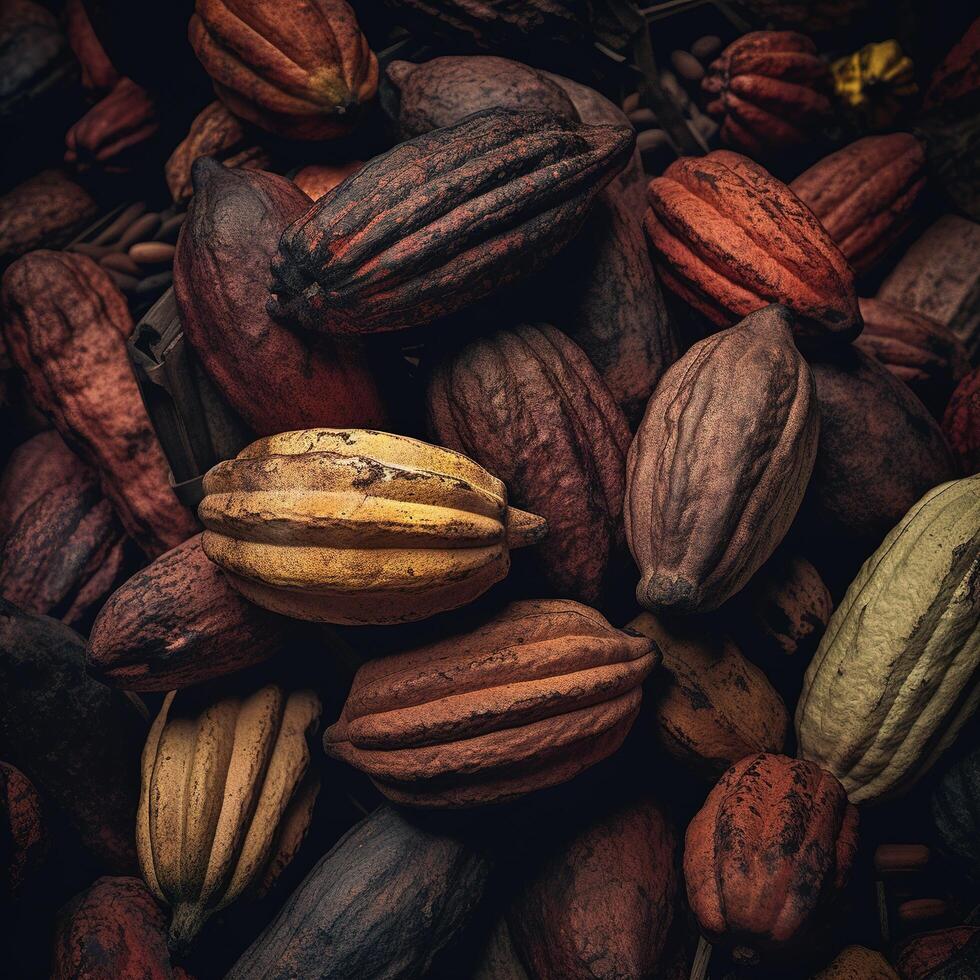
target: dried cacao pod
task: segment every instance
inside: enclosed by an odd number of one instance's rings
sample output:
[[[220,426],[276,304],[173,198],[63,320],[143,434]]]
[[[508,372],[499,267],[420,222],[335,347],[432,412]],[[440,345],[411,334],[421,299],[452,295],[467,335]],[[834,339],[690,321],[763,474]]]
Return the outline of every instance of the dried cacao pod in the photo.
[[[505,58],[490,56],[444,56],[419,64],[395,60],[387,66],[386,73],[399,95],[397,125],[402,139],[409,139],[442,127],[453,125],[474,112],[491,108],[547,110],[572,123],[580,122],[578,113],[565,91],[544,73],[522,63]]]
[[[881,363],[893,374],[905,383],[936,416],[940,418],[955,386],[969,369],[969,360],[964,345],[948,328],[924,316],[882,300],[861,298],[859,302],[865,326],[854,345]]]
[[[964,35],[950,51],[934,72],[923,100],[923,108],[930,109],[951,102],[980,89],[980,18],[976,18],[971,24]]]
[[[718,326],[726,326],[774,301],[793,310],[797,335],[808,341],[850,341],[860,332],[861,322],[851,268],[822,225],[791,190],[751,160],[730,151],[719,150],[700,158],[682,157],[649,183],[645,225],[664,284]]]
[[[732,947],[734,961],[745,964],[780,960],[806,941],[818,918],[833,906],[846,882],[857,844],[858,815],[838,780],[811,762],[762,753],[742,759],[723,775],[687,828],[683,865],[689,904],[706,939]]]
[[[381,792],[397,803],[437,808],[471,806],[503,801],[564,782],[613,753],[620,746],[639,710],[642,682],[659,659],[650,640],[615,630],[597,611],[569,600],[517,601],[472,632],[451,636],[419,648],[366,662],[358,671],[340,719],[324,733],[325,751],[367,773]]]
[[[133,831],[138,793],[138,760],[147,721],[134,702],[85,675],[85,642],[71,629],[51,618],[26,615],[0,598],[0,701],[5,706],[0,716],[0,756],[18,768],[57,806],[88,851],[107,869],[123,873],[135,867]]]
[[[311,766],[309,740],[318,729],[321,702],[312,691],[286,691],[273,683],[240,691],[235,686],[219,693],[175,691],[168,694],[147,738],[143,752],[140,802],[136,825],[136,840],[142,875],[154,897],[173,910],[167,938],[172,949],[186,951],[210,916],[246,895],[268,887],[296,853],[306,835],[319,786],[319,775]]]
[[[971,475],[980,471],[980,367],[965,376],[954,391],[947,406],[942,425],[943,431],[964,475]]]
[[[980,878],[980,795],[980,749],[976,749],[955,763],[943,776],[933,793],[931,804],[932,817],[945,850],[957,859],[968,873]]]
[[[808,36],[789,31],[755,31],[743,35],[727,47],[711,65],[700,86],[710,100],[706,111],[721,120],[720,137],[725,144],[754,158],[760,158],[787,148],[805,145],[812,140],[823,123],[832,116],[831,92],[832,80],[828,65],[818,56],[816,45]]]
[[[131,980],[191,980],[183,970],[172,965],[166,939],[166,917],[142,881],[133,877],[101,877],[89,888],[75,897],[59,913],[54,942],[51,980]]]
[[[180,504],[168,482],[168,467],[149,421],[128,358],[124,336],[133,329],[126,301],[105,272],[86,256],[38,250],[20,259],[6,271],[3,280],[6,338],[13,358],[26,375],[35,403],[50,416],[58,431],[99,471],[103,487],[131,538],[151,557],[164,552],[196,532],[193,516]]]
[[[542,859],[535,864],[506,913],[515,948],[534,980],[609,980],[657,976],[674,913],[678,883],[675,869],[678,844],[672,825],[654,799],[643,798],[635,802],[613,806],[567,833],[559,833]]]
[[[7,901],[14,897],[38,864],[43,860],[47,842],[40,800],[36,789],[27,777],[16,767],[0,761],[0,899]]]
[[[447,834],[392,806],[382,806],[354,827],[321,859],[279,911],[278,915],[231,969],[226,980],[279,980],[315,976],[325,980],[419,980],[428,974],[434,958],[475,915],[487,885],[491,867],[482,850],[467,843],[459,833]]]
[[[277,135],[295,139],[318,140],[340,137],[352,129],[355,111],[375,97],[378,80],[378,63],[358,25],[355,13],[346,0],[286,0],[198,0],[188,30],[192,48],[214,82],[216,94],[235,115]]]
[[[109,93],[82,117],[66,134],[65,162],[82,171],[97,167],[107,173],[127,173],[133,168],[134,160],[156,134],[160,125],[156,106],[147,91],[128,78],[121,78]]]
[[[636,590],[637,602],[651,611],[701,612],[715,609],[740,590],[772,553],[790,527],[803,497],[817,452],[819,420],[813,377],[793,343],[790,313],[783,307],[771,306],[750,315],[736,326],[700,341],[666,372],[651,401],[628,454],[625,511],[626,536],[642,576]]]
[[[668,753],[712,781],[739,759],[761,752],[779,753],[784,749],[790,720],[784,703],[760,669],[746,659],[732,640],[718,632],[716,627],[695,623],[666,622],[644,612],[630,623],[628,629],[654,640],[661,653],[668,680],[659,687],[652,709],[658,740]]]
[[[477,339],[437,363],[430,377],[427,396],[428,428],[434,440],[477,461],[507,483],[508,497],[514,504],[546,518],[549,536],[533,553],[535,582],[540,578],[549,593],[594,604],[607,595],[624,556],[623,506],[626,458],[630,440],[628,425],[598,373],[575,343],[555,328],[545,325],[525,325]]]
[[[415,621],[469,603],[507,575],[510,563],[509,549],[539,542],[547,530],[544,519],[508,506],[505,485],[477,464],[457,453],[403,436],[367,430],[310,429],[260,439],[241,451],[235,459],[217,464],[204,478],[204,497],[198,510],[206,529],[202,542],[206,555],[223,568],[233,585],[255,604],[300,619],[356,625]]]
[[[244,600],[203,552],[200,535],[195,535],[136,573],[110,596],[93,624],[87,652],[87,670],[109,686],[131,691],[166,691],[186,687],[245,668],[285,652],[294,636],[290,623]]]
[[[288,179],[262,171],[229,169],[207,157],[194,164],[194,195],[178,241],[174,264],[174,289],[184,334],[225,399],[258,436],[314,426],[362,426],[385,429],[388,418],[379,388],[362,351],[355,343],[296,334],[270,318],[266,308],[269,263],[284,227],[310,207],[310,199]]]
[[[851,945],[844,948],[827,967],[812,976],[811,980],[901,980],[881,953],[861,946]]]
[[[46,247],[61,247],[95,218],[98,213],[98,205],[88,192],[72,180],[62,170],[51,169],[42,171],[0,196],[0,269],[18,257],[36,249]]]
[[[635,138],[631,130],[570,124],[549,113],[495,109],[476,113],[456,124],[405,142],[371,161],[286,229],[273,262],[271,313],[277,318],[295,319],[307,327],[341,333],[363,333],[417,325],[459,310],[541,267],[578,232],[594,197],[626,163]]]
[[[194,192],[192,180],[192,167],[199,157],[211,157],[221,160],[226,166],[241,169],[268,169],[271,159],[269,153],[249,136],[240,120],[229,112],[222,102],[216,101],[210,104],[195,117],[185,138],[178,145],[165,164],[165,177],[174,202],[179,204],[189,200]]]
[[[916,936],[901,946],[898,953],[896,963],[903,980],[925,980],[939,974],[933,973],[948,962],[980,932],[980,927],[963,925],[927,932]],[[968,974],[951,974],[950,980],[969,980]]]
[[[315,201],[331,191],[352,174],[357,172],[364,165],[363,161],[353,160],[342,164],[313,164],[303,167],[293,176],[292,180],[311,200]]]
[[[83,87],[89,92],[108,93],[119,80],[119,76],[105,52],[91,24],[83,0],[67,0],[65,7],[66,29],[69,44],[81,68],[81,78]]]
[[[0,7],[0,122],[24,119],[46,93],[56,91],[61,83],[73,80],[75,71],[67,41],[54,14],[43,5],[25,0],[6,0]]]
[[[914,220],[916,202],[926,182],[925,163],[925,148],[921,141],[909,133],[894,133],[886,135],[865,137],[825,157],[792,181],[790,188],[814,213],[858,274],[869,271],[902,236]]]
[[[944,484],[929,491],[907,513],[863,565],[834,614],[806,675],[796,714],[799,754],[835,774],[855,804],[896,797],[914,784],[948,748],[980,702],[980,682],[975,669],[980,651],[980,595],[974,586],[980,573],[980,475]]]

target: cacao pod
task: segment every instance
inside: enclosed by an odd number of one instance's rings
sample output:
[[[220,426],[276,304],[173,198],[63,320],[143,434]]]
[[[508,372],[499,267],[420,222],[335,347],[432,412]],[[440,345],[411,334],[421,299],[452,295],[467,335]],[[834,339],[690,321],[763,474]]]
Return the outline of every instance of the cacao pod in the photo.
[[[721,120],[720,136],[724,143],[755,158],[809,143],[823,123],[832,115],[830,69],[818,55],[816,45],[809,37],[789,31],[755,31],[743,35],[727,47],[711,65],[700,86],[709,99],[707,111]]]
[[[331,191],[352,174],[358,171],[365,164],[359,160],[353,160],[342,164],[311,164],[300,169],[292,178],[297,187],[305,193],[311,200],[315,201]]]
[[[953,954],[927,975],[929,980],[969,980],[980,975],[980,930],[977,930],[963,945],[959,946]]]
[[[712,780],[744,757],[761,752],[779,753],[784,750],[789,723],[786,707],[761,670],[746,659],[734,643],[711,627],[695,624],[664,622],[645,612],[631,622],[628,628],[655,641],[669,679],[659,690],[652,709],[658,740],[669,754]]]
[[[487,885],[491,867],[482,850],[468,844],[459,834],[447,834],[389,805],[378,809],[347,833],[317,864],[272,921],[228,973],[226,980],[281,980],[314,976],[324,980],[418,980],[427,975],[434,958],[474,916]]]
[[[884,257],[910,226],[915,216],[915,204],[926,182],[925,167],[925,149],[921,141],[909,133],[894,133],[886,135],[865,137],[822,159],[791,182],[790,188],[813,212],[858,274],[866,272]]]
[[[980,18],[976,18],[971,24],[964,35],[948,53],[941,64],[935,70],[923,100],[923,108],[930,109],[951,102],[980,89]]]
[[[318,728],[321,703],[312,691],[287,692],[273,683],[256,689],[215,694],[173,691],[166,696],[143,749],[141,791],[135,832],[141,871],[151,894],[173,910],[167,939],[172,949],[186,950],[210,916],[252,891],[268,888],[298,850],[307,832],[319,786],[319,776],[311,766],[308,740]]]
[[[84,4],[83,0],[67,0],[65,7],[66,26],[68,42],[81,68],[81,78],[83,87],[88,91],[98,93],[108,93],[120,78],[105,52],[93,28]]]
[[[195,535],[132,576],[109,597],[93,624],[87,652],[87,671],[108,685],[131,691],[166,691],[186,687],[239,670],[286,652],[294,635],[290,623],[244,600],[203,552],[200,535]]]
[[[865,326],[855,345],[881,363],[893,374],[905,383],[936,416],[941,417],[953,389],[970,368],[965,346],[948,328],[924,316],[882,300],[861,298],[859,302]]]
[[[980,661],[980,596],[974,586],[980,571],[980,475],[942,485],[928,492],[902,519],[862,567],[833,616],[807,673],[795,716],[800,756],[814,761],[838,777],[854,803],[897,796],[916,782],[951,744],[980,701],[976,664]]]
[[[378,387],[362,351],[351,343],[295,334],[270,318],[266,308],[269,263],[284,227],[310,207],[310,199],[287,178],[255,170],[231,170],[206,157],[194,165],[194,195],[178,241],[174,264],[174,289],[184,334],[225,399],[257,435],[268,435],[291,429],[321,425],[385,427],[388,416]]]
[[[107,869],[124,873],[136,866],[133,832],[138,790],[138,752],[146,730],[146,719],[134,702],[85,675],[85,642],[73,630],[51,618],[26,615],[0,598],[0,702],[5,706],[0,716],[0,756],[21,770],[66,818],[88,851]]]
[[[183,970],[172,965],[167,945],[165,915],[141,881],[132,877],[101,877],[60,911],[55,933],[51,980],[136,980],[191,980]]]
[[[509,501],[546,519],[550,534],[533,555],[535,576],[551,594],[595,604],[608,594],[624,555],[623,506],[626,455],[631,441],[626,421],[598,373],[575,343],[552,326],[525,325],[477,339],[439,362],[430,376],[427,398],[428,428],[435,441],[472,458],[507,483]]]
[[[2,277],[6,338],[13,358],[26,375],[35,403],[50,416],[58,431],[99,471],[103,487],[131,538],[151,557],[174,546],[197,530],[192,515],[181,505],[168,483],[168,466],[153,431],[133,375],[124,338],[133,328],[126,302],[105,271],[87,257],[78,254],[37,251],[16,261]]]
[[[546,531],[543,519],[507,506],[505,484],[462,455],[406,437],[367,430],[310,429],[260,439],[241,451],[235,459],[217,464],[204,478],[204,497],[198,510],[206,529],[202,542],[206,555],[224,569],[233,585],[254,603],[295,618],[346,624],[411,622],[470,602],[508,574],[511,548],[538,542]]]
[[[285,230],[273,263],[271,314],[277,318],[294,318],[307,327],[343,333],[387,330],[422,324],[457,311],[545,265],[580,229],[593,198],[624,166],[634,143],[633,131],[611,126],[591,127],[568,123],[548,113],[494,109],[476,113],[456,124],[413,139],[372,160]]]
[[[689,903],[703,934],[712,942],[732,946],[735,962],[746,964],[781,959],[806,940],[819,917],[831,908],[845,884],[857,845],[858,814],[838,780],[812,762],[761,753],[741,760],[723,775],[687,828],[683,865]]]
[[[976,368],[964,378],[954,391],[948,403],[942,425],[944,433],[957,459],[964,475],[971,475],[980,471],[980,368]]]
[[[37,791],[31,782],[18,768],[0,761],[0,896],[5,902],[13,898],[44,857],[47,841],[40,800]]]
[[[649,183],[645,225],[664,284],[718,326],[726,326],[774,301],[793,310],[797,334],[807,341],[852,340],[862,328],[851,268],[824,228],[792,191],[754,162],[730,151],[720,150],[699,158],[682,157]]]
[[[359,668],[341,717],[324,735],[324,750],[366,772],[385,796],[399,803],[437,808],[470,806],[502,801],[564,782],[613,753],[622,742],[639,710],[642,682],[659,659],[650,640],[616,631],[597,611],[568,600],[518,601],[472,632],[449,637],[417,649],[369,661]]]
[[[514,948],[505,916],[500,915],[491,929],[490,935],[477,958],[471,980],[530,980]]]
[[[953,961],[960,950],[967,946],[980,931],[976,926],[961,925],[945,929],[932,931],[915,936],[900,948],[897,958],[897,965],[903,980],[921,980],[944,975],[938,972],[944,964]],[[954,972],[948,975],[948,980],[968,980],[972,974]]]
[[[860,946],[852,945],[844,948],[827,967],[812,976],[811,980],[900,980],[898,975],[879,952]]]
[[[626,977],[656,977],[673,917],[677,889],[676,860],[677,842],[673,828],[656,801],[646,798],[615,806],[558,839],[523,882],[507,916],[514,945],[534,980],[615,980]]]
[[[790,313],[783,307],[771,306],[750,315],[736,326],[700,341],[666,372],[651,401],[628,454],[625,511],[626,536],[643,578],[635,589],[638,603],[651,611],[700,612],[714,609],[740,590],[772,553],[789,528],[803,497],[817,451],[819,420],[813,378],[793,343]]]
[[[189,38],[195,53],[214,82],[216,94],[235,115],[277,135],[295,139],[318,140],[339,137],[352,129],[354,111],[375,97],[378,80],[378,63],[358,25],[355,13],[346,0],[315,0],[311,2],[262,0],[198,0],[189,25]]]
[[[931,807],[933,820],[945,849],[964,865],[966,870],[975,877],[980,877],[980,780],[980,750],[975,750],[956,763],[945,773],[932,795]]]
[[[915,66],[896,40],[889,40],[871,43],[852,53],[832,62],[830,68],[833,75],[836,96],[859,131],[880,130],[891,127],[915,99],[919,91],[915,79]]]

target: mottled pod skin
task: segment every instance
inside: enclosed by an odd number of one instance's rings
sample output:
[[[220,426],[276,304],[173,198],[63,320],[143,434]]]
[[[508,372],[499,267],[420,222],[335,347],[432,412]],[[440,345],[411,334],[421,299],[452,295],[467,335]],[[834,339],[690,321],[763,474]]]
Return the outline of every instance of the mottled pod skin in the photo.
[[[839,782],[812,762],[761,753],[741,760],[723,775],[687,828],[683,865],[689,903],[703,934],[712,942],[732,947],[735,961],[748,964],[781,959],[806,940],[812,925],[832,906],[845,885],[857,844],[858,815]]]
[[[789,187],[814,213],[858,274],[871,269],[889,250],[908,228],[914,218],[915,203],[926,182],[924,144],[910,133],[894,133],[886,135],[865,137],[824,158],[793,180]]]
[[[942,428],[952,450],[956,457],[963,475],[971,475],[980,471],[980,368],[976,368],[961,381],[950,398],[943,417]]]
[[[860,332],[861,322],[851,267],[810,209],[787,187],[754,162],[732,151],[720,150],[699,158],[683,157],[649,183],[645,226],[664,284],[719,326],[726,326],[770,303],[781,303],[794,311],[796,333],[807,342],[850,341]]]
[[[8,900],[14,897],[38,864],[44,860],[47,842],[40,799],[36,789],[28,778],[16,767],[0,761],[0,898]]]
[[[183,541],[198,529],[191,513],[181,505],[169,484],[169,467],[151,425],[130,365],[125,339],[133,328],[126,301],[106,273],[87,256],[38,250],[17,261],[4,274],[2,292],[6,338],[12,358],[26,376],[35,403],[49,416],[60,433],[100,474],[103,490],[112,502],[127,532],[148,555],[155,556]]]
[[[677,841],[672,825],[654,799],[643,798],[635,802],[613,806],[572,831],[557,834],[555,844],[532,869],[506,913],[515,950],[535,980],[611,980],[657,976],[677,900]]]
[[[534,552],[535,569],[549,594],[595,604],[605,595],[624,553],[623,508],[626,456],[631,438],[625,419],[599,374],[573,341],[550,325],[527,325],[481,337],[438,362],[430,377],[427,395],[428,428],[435,441],[472,458],[505,481],[513,504],[544,517],[550,530],[547,538]]]
[[[651,611],[692,613],[715,609],[742,588],[783,539],[802,500],[817,451],[819,419],[812,375],[793,343],[790,314],[784,307],[772,306],[746,317],[740,324],[697,343],[662,377],[628,453],[625,516],[627,541],[643,577],[636,589],[637,601]]]
[[[756,158],[787,148],[808,144],[822,124],[832,116],[833,109],[831,101],[832,80],[828,64],[818,56],[815,43],[804,35],[789,31],[755,31],[741,36],[726,48],[712,64],[702,81],[702,89],[709,97],[708,112],[721,119],[721,138],[726,145]]]
[[[387,412],[375,378],[357,342],[299,335],[271,318],[266,309],[269,264],[283,229],[309,208],[311,201],[291,180],[260,170],[232,170],[207,157],[193,164],[194,195],[179,237],[174,263],[174,289],[184,333],[221,393],[257,436],[303,427],[348,425],[386,428]]]
[[[950,928],[930,931],[916,936],[902,945],[897,955],[896,962],[903,980],[924,980],[935,975],[934,972],[948,962],[980,932],[980,926],[961,925]],[[964,979],[968,977],[969,973],[953,973],[947,980],[956,980],[957,976]]]
[[[626,165],[636,136],[629,128],[575,125],[546,112],[491,109],[473,114],[458,123],[410,140],[375,158],[284,230],[273,264],[270,311],[275,318],[298,320],[304,327],[338,333],[366,333],[418,325],[459,310],[541,267],[577,233],[596,194]]]
[[[417,649],[369,661],[359,669],[339,721],[324,733],[324,750],[366,772],[383,793],[397,803],[434,808],[457,808],[505,801],[565,781],[617,750],[639,711],[642,682],[659,659],[650,640],[614,629],[597,611],[568,600],[522,601],[509,604],[504,611],[469,633],[448,637]]]
[[[294,139],[327,140],[348,133],[356,120],[356,110],[375,97],[378,79],[378,63],[358,25],[355,12],[344,0],[198,0],[188,30],[192,48],[214,82],[216,94],[235,115],[280,136]]]

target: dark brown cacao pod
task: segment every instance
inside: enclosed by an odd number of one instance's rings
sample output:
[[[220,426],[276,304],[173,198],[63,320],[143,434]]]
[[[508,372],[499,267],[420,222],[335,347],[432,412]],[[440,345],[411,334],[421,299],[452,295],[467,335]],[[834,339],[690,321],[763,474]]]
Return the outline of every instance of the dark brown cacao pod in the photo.
[[[971,475],[980,471],[980,368],[976,368],[961,381],[951,396],[944,415],[942,425],[943,431],[958,461],[963,475]]]
[[[45,856],[47,841],[40,800],[36,789],[27,777],[16,767],[5,762],[0,762],[0,899],[8,900],[14,897]]]
[[[111,90],[120,78],[105,52],[93,28],[82,0],[69,0],[65,5],[66,28],[69,44],[81,68],[81,78],[83,86],[88,92],[105,93]]]
[[[964,35],[950,51],[934,72],[923,100],[923,107],[929,109],[945,103],[952,102],[980,88],[980,18],[976,18],[971,24]]]

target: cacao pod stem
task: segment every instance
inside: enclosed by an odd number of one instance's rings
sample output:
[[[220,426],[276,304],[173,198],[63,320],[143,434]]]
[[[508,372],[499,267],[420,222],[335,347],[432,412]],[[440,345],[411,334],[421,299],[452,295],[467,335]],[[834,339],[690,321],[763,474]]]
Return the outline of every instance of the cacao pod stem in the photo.
[[[172,917],[168,933],[167,944],[171,953],[176,956],[185,956],[204,923],[199,907],[189,903],[182,903],[174,906]]]
[[[505,521],[507,545],[510,549],[537,544],[548,534],[548,527],[545,519],[531,513],[509,506],[506,511]]]

